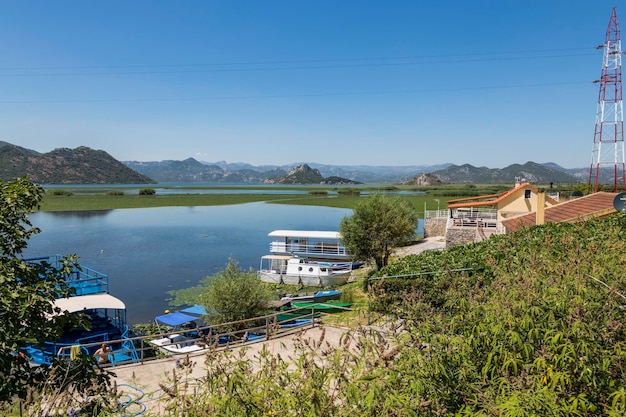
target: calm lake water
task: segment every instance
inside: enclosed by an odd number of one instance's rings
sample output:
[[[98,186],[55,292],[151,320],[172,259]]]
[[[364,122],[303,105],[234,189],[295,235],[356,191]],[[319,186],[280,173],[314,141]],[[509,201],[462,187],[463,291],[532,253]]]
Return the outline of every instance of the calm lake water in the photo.
[[[235,258],[244,269],[258,269],[261,256],[268,253],[270,240],[267,233],[277,229],[314,230],[338,230],[340,219],[351,214],[353,210],[323,207],[250,203],[237,205],[200,207],[175,207],[73,212],[39,212],[30,215],[29,220],[43,231],[30,239],[24,257],[60,254],[77,254],[81,264],[108,275],[110,293],[126,302],[128,323],[148,322],[168,308],[168,291],[194,286],[203,278],[214,274],[225,267],[229,257]]]
[[[337,230],[341,218],[351,214],[351,210],[321,207],[279,205],[262,203],[201,207],[176,207],[78,212],[41,212],[32,214],[29,219],[43,231],[31,239],[24,256],[77,253],[81,263],[109,276],[110,293],[126,302],[128,320],[131,324],[150,321],[167,308],[168,291],[196,285],[202,278],[212,275],[224,268],[230,256],[236,259],[243,268],[258,269],[261,256],[268,252],[270,239],[266,234],[276,229]]]
[[[152,188],[157,195],[174,194],[264,194],[291,195],[304,195],[309,193],[313,188],[303,190],[293,189],[293,185],[269,184],[253,184],[254,188],[250,188],[252,184],[226,183],[193,183],[160,183],[159,185],[147,184],[46,184],[42,185],[46,190],[63,189],[68,189],[77,194],[99,194],[110,191],[121,191],[127,194],[138,194],[141,189]],[[422,195],[426,192],[411,190],[383,190],[376,190],[376,194],[403,195]],[[333,188],[359,189],[359,186],[348,185],[334,185]],[[327,191],[329,195],[336,195],[337,191],[327,190],[326,186],[319,189]],[[361,195],[367,195],[371,192],[362,188]],[[220,187],[218,188],[202,188],[204,187]]]

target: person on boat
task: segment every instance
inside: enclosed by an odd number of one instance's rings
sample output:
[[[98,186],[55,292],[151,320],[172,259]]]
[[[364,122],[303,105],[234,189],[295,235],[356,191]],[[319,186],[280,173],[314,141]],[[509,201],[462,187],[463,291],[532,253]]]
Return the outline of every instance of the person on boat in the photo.
[[[94,353],[94,356],[98,358],[98,363],[101,364],[105,364],[109,362],[109,360],[108,356],[112,351],[108,346],[107,344],[103,343],[99,349]]]

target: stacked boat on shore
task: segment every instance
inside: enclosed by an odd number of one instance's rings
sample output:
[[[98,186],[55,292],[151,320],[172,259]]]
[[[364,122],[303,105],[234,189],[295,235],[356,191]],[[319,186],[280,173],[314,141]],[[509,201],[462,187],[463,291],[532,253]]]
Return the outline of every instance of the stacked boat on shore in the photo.
[[[353,257],[347,248],[341,244],[341,235],[335,231],[276,230],[268,234],[273,239],[270,245],[270,254],[262,256],[259,273],[261,281],[269,283],[320,287],[337,286],[347,283],[354,269],[362,265],[362,263],[353,262]]]

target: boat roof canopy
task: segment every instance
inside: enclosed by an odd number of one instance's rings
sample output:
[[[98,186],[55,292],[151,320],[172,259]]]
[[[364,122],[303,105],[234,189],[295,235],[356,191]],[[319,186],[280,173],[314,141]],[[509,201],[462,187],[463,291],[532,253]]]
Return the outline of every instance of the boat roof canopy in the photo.
[[[292,237],[313,238],[336,239],[340,239],[341,237],[340,233],[336,231],[313,231],[291,230],[276,230],[269,233],[268,236],[273,237]]]
[[[173,312],[168,314],[162,315],[155,318],[156,322],[162,324],[170,326],[176,326],[195,321],[198,317],[193,316],[179,312]]]
[[[91,309],[110,309],[125,310],[126,308],[124,302],[109,294],[103,293],[101,294],[95,294],[58,299],[54,301],[53,306],[61,309],[61,311],[68,311],[71,313]]]

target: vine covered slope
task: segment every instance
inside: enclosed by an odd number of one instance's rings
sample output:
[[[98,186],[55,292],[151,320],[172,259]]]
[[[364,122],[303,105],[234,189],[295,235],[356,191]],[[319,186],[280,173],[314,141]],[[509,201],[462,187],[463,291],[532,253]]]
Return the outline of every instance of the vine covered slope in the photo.
[[[626,229],[626,214],[621,214],[574,224],[550,224],[529,228],[511,235],[493,237],[484,242],[404,257],[380,271],[371,282],[372,306],[380,312],[394,315],[407,326],[409,337],[401,354],[396,360],[391,392],[410,397],[418,415],[609,415],[624,415],[626,408]]]

